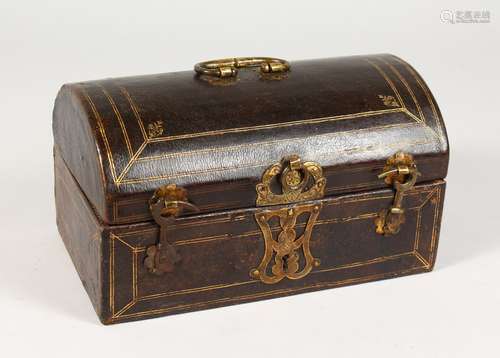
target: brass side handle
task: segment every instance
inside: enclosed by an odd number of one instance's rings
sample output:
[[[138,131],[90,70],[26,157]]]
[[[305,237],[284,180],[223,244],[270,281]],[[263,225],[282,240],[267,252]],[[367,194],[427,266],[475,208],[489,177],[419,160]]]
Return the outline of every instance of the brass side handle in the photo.
[[[195,72],[200,75],[205,75],[224,78],[236,76],[239,68],[260,67],[260,71],[263,73],[267,73],[286,72],[290,70],[290,64],[285,60],[277,58],[265,57],[239,57],[235,58],[229,58],[212,60],[198,63],[194,66]]]

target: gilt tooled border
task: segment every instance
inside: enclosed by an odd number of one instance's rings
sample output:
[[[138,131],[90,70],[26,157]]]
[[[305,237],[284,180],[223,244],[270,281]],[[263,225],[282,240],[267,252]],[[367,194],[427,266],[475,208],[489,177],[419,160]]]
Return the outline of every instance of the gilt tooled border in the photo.
[[[384,277],[388,277],[393,274],[401,274],[422,269],[429,269],[432,265],[438,232],[439,210],[440,212],[442,185],[429,190],[428,186],[414,191],[406,195],[428,194],[420,205],[409,210],[417,210],[417,220],[413,251],[387,256],[383,256],[372,259],[314,271],[311,273],[323,273],[343,269],[363,266],[395,259],[405,256],[414,256],[422,265],[405,270],[366,276],[339,281],[311,285],[303,287],[277,290],[242,296],[221,298],[214,300],[189,304],[182,304],[161,309],[148,310],[129,314],[124,313],[140,301],[155,299],[171,296],[195,293],[261,282],[254,280],[225,284],[219,284],[182,290],[149,295],[141,297],[138,296],[137,276],[138,258],[138,253],[143,252],[145,248],[132,246],[115,234],[111,234],[109,242],[110,246],[109,273],[109,303],[112,316],[110,319],[114,320],[166,313],[171,311],[202,307],[225,302],[234,302],[295,292],[324,287],[333,287],[345,284],[364,282]],[[121,308],[118,312],[115,312],[114,291],[115,240],[119,241],[131,249],[133,257],[132,262],[132,300]],[[426,260],[419,251],[421,209],[436,195],[433,223],[431,234],[430,250],[429,258]],[[371,219],[378,213],[365,213],[356,217],[340,218],[319,221],[315,225],[343,222],[359,219]],[[190,239],[177,242],[174,245],[185,244],[196,244],[209,241],[227,239],[234,236],[225,234],[206,238]],[[390,196],[365,197],[348,201],[353,202],[371,200],[381,200]],[[238,237],[259,235],[258,231],[236,235]],[[327,205],[333,205],[344,203],[346,201],[336,201]],[[135,234],[156,229],[148,229],[135,232]],[[122,236],[132,235],[131,231]]]
[[[191,175],[264,166],[269,163],[254,163],[239,167],[218,168],[201,171],[187,172],[176,175],[167,175],[130,179],[124,178],[135,162],[161,159],[172,154],[164,156],[155,156],[139,158],[146,146],[150,143],[194,137],[216,135],[233,132],[252,131],[269,128],[279,128],[288,126],[338,120],[396,112],[404,113],[414,120],[418,124],[426,126],[441,139],[443,134],[439,117],[431,95],[425,85],[411,67],[404,62],[396,58],[400,62],[407,68],[423,91],[431,107],[441,138],[435,131],[425,123],[425,118],[420,118],[407,109],[403,100],[397,88],[382,67],[369,59],[364,59],[375,68],[393,91],[398,100],[401,107],[377,111],[370,111],[352,114],[288,122],[277,124],[237,128],[197,133],[187,135],[156,138],[149,138],[145,132],[143,120],[140,115],[140,110],[128,91],[122,86],[118,86],[129,104],[143,134],[144,141],[134,153],[128,145],[131,156],[128,162],[119,175],[116,170],[112,151],[107,138],[103,120],[91,98],[85,89],[81,87],[83,94],[91,109],[97,123],[98,129],[103,140],[107,157],[110,164],[111,174],[114,182],[117,187],[124,184],[133,184],[151,181],[161,180]],[[245,147],[276,144],[276,140],[271,142],[254,143],[222,148],[217,148],[175,153],[176,156],[200,154],[205,152],[226,151],[238,149]],[[376,58],[381,62],[387,64],[389,68],[403,84],[409,92],[417,108],[419,115],[423,115],[417,99],[408,83],[402,74],[394,67],[381,58]],[[128,139],[128,135],[120,113],[109,93],[103,92],[109,102],[122,129],[124,137]],[[395,127],[406,125],[407,123],[393,126]],[[100,89],[106,91],[101,85]],[[380,127],[373,127],[372,130]]]

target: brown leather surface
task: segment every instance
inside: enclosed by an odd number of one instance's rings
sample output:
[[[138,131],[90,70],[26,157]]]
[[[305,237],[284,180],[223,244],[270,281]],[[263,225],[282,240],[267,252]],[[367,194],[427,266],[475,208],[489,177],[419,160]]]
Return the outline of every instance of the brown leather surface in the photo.
[[[422,175],[420,182],[444,178],[447,172],[448,144],[441,115],[432,95],[420,76],[406,63],[389,54],[291,62],[291,72],[279,79],[266,77],[252,70],[240,70],[237,81],[230,82],[199,79],[191,71],[77,83],[64,86],[59,93],[54,110],[54,137],[64,159],[100,218],[106,223],[132,223],[150,219],[147,202],[153,190],[167,182],[187,186],[191,201],[200,206],[204,213],[234,208],[254,207],[255,202],[255,186],[265,168],[290,154],[298,154],[305,160],[319,162],[325,169],[328,195],[380,188],[385,184],[375,177],[388,157],[400,150],[413,154]],[[395,101],[388,101],[382,96],[392,96]]]
[[[69,253],[75,267],[96,311],[100,315],[103,309],[103,297],[102,286],[103,276],[102,269],[104,264],[102,260],[101,238],[103,229],[102,225],[97,219],[90,205],[83,194],[60,156],[59,151],[55,149],[54,154],[55,183],[56,217],[58,230]]]
[[[156,243],[158,238],[158,227],[151,223],[120,225],[100,225],[86,199],[56,151],[56,177],[57,213],[59,229],[92,302],[102,322],[106,324],[123,322],[264,299],[429,271],[434,267],[438,242],[445,187],[444,181],[439,180],[419,185],[405,195],[406,220],[397,236],[383,236],[375,233],[374,216],[392,203],[393,194],[392,190],[379,190],[319,200],[323,206],[313,231],[310,247],[313,255],[321,260],[321,265],[313,269],[306,277],[296,280],[285,279],[275,284],[266,284],[251,278],[249,272],[258,265],[264,253],[264,241],[254,216],[267,208],[243,209],[176,219],[169,229],[169,238],[181,257],[173,272],[160,276],[153,275],[144,268],[145,248]],[[306,218],[299,218],[297,230],[303,229]],[[279,232],[278,223],[273,223],[274,232]]]

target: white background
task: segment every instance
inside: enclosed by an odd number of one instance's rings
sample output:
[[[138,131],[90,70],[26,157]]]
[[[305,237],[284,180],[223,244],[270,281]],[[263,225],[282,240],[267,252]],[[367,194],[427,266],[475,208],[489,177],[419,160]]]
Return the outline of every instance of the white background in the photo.
[[[497,1],[374,1],[362,3],[355,1],[176,1],[12,1],[0,0],[0,105],[1,134],[0,217],[1,222],[0,285],[0,357],[118,357],[199,356],[278,357],[353,357],[370,356],[403,357],[500,357],[500,298],[499,153],[500,8]],[[227,56],[266,55],[295,59],[389,52],[403,57],[417,68],[433,91],[445,117],[451,146],[451,159],[437,267],[432,273],[219,309],[106,327],[100,325],[56,230],[53,194],[51,112],[55,96],[62,83],[98,78],[191,69],[194,62]],[[439,19],[443,10],[490,10],[491,24],[446,24]]]

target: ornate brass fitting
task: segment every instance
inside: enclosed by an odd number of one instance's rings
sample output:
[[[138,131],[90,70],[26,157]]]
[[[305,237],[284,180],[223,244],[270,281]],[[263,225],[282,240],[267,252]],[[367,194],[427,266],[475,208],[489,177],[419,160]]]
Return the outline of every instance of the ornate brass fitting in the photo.
[[[173,223],[176,217],[180,215],[185,209],[196,212],[199,211],[196,206],[188,202],[186,190],[173,184],[169,184],[161,187],[156,190],[149,202],[150,210],[155,221],[160,227],[160,233],[158,243],[147,248],[144,263],[149,272],[160,276],[166,272],[172,272],[176,263],[180,261],[180,257],[173,246],[168,242],[167,231],[167,226]]]
[[[269,284],[277,283],[286,277],[295,280],[306,276],[313,268],[320,265],[320,260],[313,257],[309,245],[313,228],[321,209],[321,203],[319,204],[299,205],[289,208],[283,208],[276,210],[268,210],[255,214],[255,218],[263,234],[265,245],[265,253],[258,267],[250,271],[250,276],[263,282]],[[303,234],[298,238],[295,228],[297,219],[302,213],[309,213],[309,217]],[[277,240],[273,239],[273,234],[268,221],[273,217],[278,217],[282,231],[277,235]],[[299,254],[301,249],[305,262],[304,267],[300,270],[299,263],[300,259]],[[267,273],[269,264],[274,257],[274,262],[271,268],[271,274]]]
[[[389,185],[392,185],[395,191],[395,194],[392,206],[388,209],[383,209],[375,220],[376,230],[376,234],[389,235],[397,234],[405,220],[405,211],[402,206],[404,193],[413,188],[420,173],[418,171],[412,156],[403,152],[399,152],[388,159],[382,173],[377,178],[382,179]]]
[[[323,197],[327,179],[323,177],[322,169],[319,164],[312,162],[302,162],[301,158],[296,155],[292,155],[283,159],[282,161],[272,165],[264,172],[261,182],[256,186],[257,194],[256,206],[263,206],[294,203],[302,201],[318,199]],[[274,179],[279,176],[282,194],[275,194],[271,188]]]
[[[262,211],[255,214],[255,219],[262,232],[265,246],[265,253],[258,267],[251,270],[249,275],[253,278],[260,279],[263,283],[272,284],[277,283],[286,277],[295,280],[306,276],[313,268],[320,265],[320,260],[313,257],[309,246],[313,228],[319,215],[322,206],[321,202],[311,204],[301,204]],[[292,155],[270,166],[263,174],[261,183],[256,186],[257,195],[256,206],[263,206],[294,203],[303,201],[323,198],[327,179],[323,177],[321,165],[313,162],[303,162],[298,155]],[[297,218],[304,213],[309,214],[303,234],[297,237],[296,226]],[[273,238],[273,231],[269,224],[269,220],[274,217],[279,218],[281,230],[276,239]],[[277,186],[281,183],[281,193],[274,193],[271,188],[273,184]],[[273,261],[269,273],[267,267]],[[303,262],[302,269],[299,262]],[[304,260],[300,259],[302,254]]]

